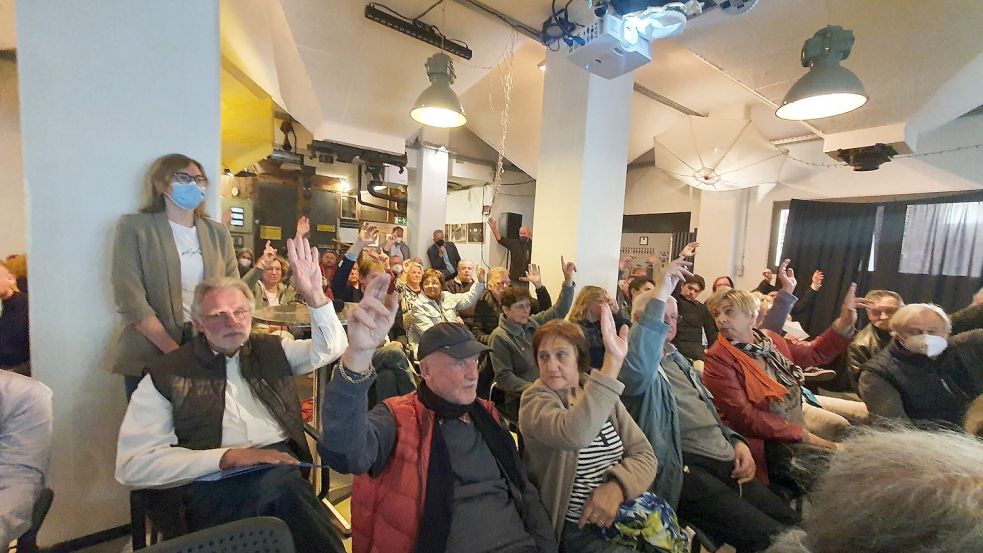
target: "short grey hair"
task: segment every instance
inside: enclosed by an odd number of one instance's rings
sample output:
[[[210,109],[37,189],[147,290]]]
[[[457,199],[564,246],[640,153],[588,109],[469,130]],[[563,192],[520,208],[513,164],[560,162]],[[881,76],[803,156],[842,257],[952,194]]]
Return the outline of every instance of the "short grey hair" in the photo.
[[[475,265],[471,260],[465,259],[460,259],[457,265],[458,270],[460,270],[462,264],[467,263],[465,264],[470,264],[474,269]]]
[[[207,295],[216,290],[229,289],[236,289],[243,293],[251,306],[254,302],[254,295],[247,285],[240,278],[230,277],[218,277],[205,280],[196,286],[191,309],[192,318],[198,322],[202,322],[201,304]]]
[[[906,427],[855,432],[831,458],[827,469],[809,498],[811,507],[801,525],[806,534],[793,531],[777,539],[768,553],[839,553],[853,551],[868,553],[961,553],[978,550],[983,540],[983,526],[979,518],[983,508],[983,441],[962,433],[944,430],[919,430]]]
[[[926,311],[932,312],[941,318],[944,322],[947,334],[951,332],[952,326],[951,321],[943,309],[937,305],[925,303],[914,303],[902,307],[891,317],[890,327],[892,331],[897,332],[909,323],[910,320],[919,314]]]

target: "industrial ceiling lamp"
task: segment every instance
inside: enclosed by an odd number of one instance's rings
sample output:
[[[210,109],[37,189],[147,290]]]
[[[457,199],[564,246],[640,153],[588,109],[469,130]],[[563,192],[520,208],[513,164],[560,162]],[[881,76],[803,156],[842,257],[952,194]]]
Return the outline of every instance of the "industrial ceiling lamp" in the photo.
[[[450,86],[456,78],[452,61],[445,53],[437,53],[430,57],[425,65],[431,84],[417,99],[409,115],[416,121],[425,125],[442,128],[453,128],[463,126],[467,121],[464,110],[459,98]]]
[[[850,112],[864,105],[868,99],[862,83],[856,75],[840,65],[840,61],[846,59],[850,54],[854,40],[853,32],[838,26],[826,26],[805,42],[801,52],[801,62],[803,67],[809,68],[809,72],[797,81],[788,92],[776,113],[777,117],[788,120],[807,120],[825,118]]]

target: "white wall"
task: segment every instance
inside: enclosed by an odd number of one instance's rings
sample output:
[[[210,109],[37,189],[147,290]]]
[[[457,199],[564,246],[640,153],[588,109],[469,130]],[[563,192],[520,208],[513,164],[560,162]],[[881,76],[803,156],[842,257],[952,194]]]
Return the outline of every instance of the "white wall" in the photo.
[[[116,439],[125,404],[122,378],[104,370],[118,321],[110,292],[110,246],[118,216],[138,210],[142,176],[150,161],[162,154],[178,151],[199,159],[214,179],[220,158],[218,0],[174,0],[167,2],[117,0],[68,4],[59,0],[32,0],[18,3],[17,22],[25,178],[30,199],[29,244],[33,367],[37,377],[54,389],[54,453],[49,485],[57,492],[40,540],[47,545],[129,523],[128,494],[113,478]]]
[[[449,192],[447,202],[447,224],[483,222],[484,228],[484,244],[456,244],[462,259],[468,259],[479,265],[483,264],[490,267],[506,265],[506,250],[495,241],[490,229],[485,222],[489,216],[482,216],[482,206],[491,201],[491,186],[469,188],[465,190]],[[532,231],[535,245],[536,230],[533,223],[535,182],[513,186],[504,186],[493,207],[491,216],[497,221],[501,213],[510,212],[521,214],[523,224],[529,226]],[[502,179],[509,183],[509,177]]]
[[[23,174],[22,151],[19,117],[19,105],[17,71],[16,63],[9,61],[0,61],[0,170],[0,228],[0,259],[12,254],[27,252],[25,194]]]
[[[628,170],[627,176],[624,215],[687,212],[691,213],[690,230],[698,228],[701,195],[701,191],[671,178],[655,166]]]

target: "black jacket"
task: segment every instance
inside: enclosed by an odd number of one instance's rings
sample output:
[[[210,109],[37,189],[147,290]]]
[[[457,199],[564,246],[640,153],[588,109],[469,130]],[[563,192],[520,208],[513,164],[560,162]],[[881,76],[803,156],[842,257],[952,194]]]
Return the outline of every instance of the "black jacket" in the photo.
[[[983,392],[983,330],[975,330],[951,337],[946,350],[935,359],[908,351],[895,340],[891,342],[863,366],[860,378],[860,392],[872,415],[891,416],[895,413],[885,412],[884,406],[890,406],[900,399],[905,415],[912,420],[943,422],[959,427],[970,403]]]
[[[532,240],[524,241],[518,238],[507,238],[503,237],[497,242],[507,249],[510,257],[509,268],[510,279],[514,282],[520,282],[520,280],[525,274],[531,261],[531,256]]]
[[[891,341],[891,333],[879,329],[871,324],[867,324],[853,339],[847,350],[847,368],[851,384],[854,391],[858,391],[859,379],[862,367]]]
[[[956,335],[971,330],[983,328],[983,305],[972,305],[950,315],[952,326],[951,334]]]
[[[461,258],[455,244],[445,240],[444,245],[449,260],[454,270],[448,271],[442,256],[439,253],[439,249],[435,242],[427,249],[427,256],[431,267],[439,271],[443,274],[445,282],[450,280],[456,276],[457,272],[456,268]]]
[[[683,297],[677,288],[673,295],[678,305],[678,323],[676,336],[672,342],[680,353],[692,361],[705,359],[705,351],[702,341],[703,335],[705,331],[708,347],[716,341],[718,332],[712,317],[704,304],[698,301],[692,301]]]

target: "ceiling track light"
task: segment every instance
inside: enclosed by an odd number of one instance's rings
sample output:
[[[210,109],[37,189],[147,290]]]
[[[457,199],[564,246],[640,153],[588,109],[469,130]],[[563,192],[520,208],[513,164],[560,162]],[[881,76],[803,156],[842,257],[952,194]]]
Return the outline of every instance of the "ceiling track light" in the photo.
[[[452,60],[445,53],[439,52],[429,58],[425,65],[431,85],[421,93],[415,103],[410,115],[414,120],[424,125],[442,128],[456,128],[464,125],[467,121],[463,107],[457,95],[450,86],[454,81],[456,77]]]
[[[416,39],[468,60],[472,58],[472,50],[459,42],[451,40],[435,31],[436,27],[413,21],[407,21],[380,9],[371,4],[367,4],[364,11],[364,17]]]
[[[854,39],[852,31],[846,30],[839,26],[827,26],[817,32],[804,43],[801,53],[801,65],[809,69],[808,73],[799,79],[788,92],[781,105],[776,111],[776,117],[788,120],[807,120],[825,118],[850,112],[864,105],[869,100],[862,83],[858,77],[839,63],[850,55]]]

